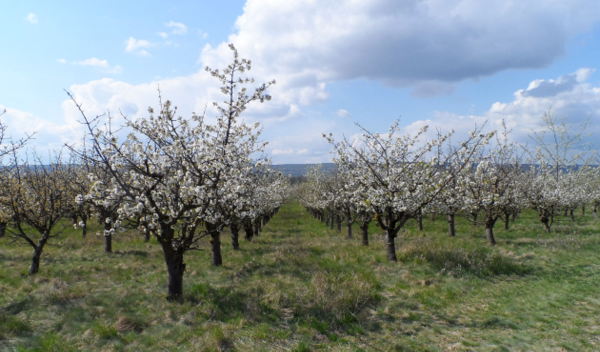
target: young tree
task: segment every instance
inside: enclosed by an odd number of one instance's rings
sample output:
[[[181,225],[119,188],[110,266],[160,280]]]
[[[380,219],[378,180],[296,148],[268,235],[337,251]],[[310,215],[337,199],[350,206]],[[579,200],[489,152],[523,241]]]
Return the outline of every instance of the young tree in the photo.
[[[390,261],[397,261],[395,242],[398,233],[408,219],[416,217],[424,208],[433,202],[440,193],[452,180],[452,176],[444,172],[437,164],[446,165],[446,159],[440,162],[431,156],[431,151],[448,140],[449,135],[441,136],[427,141],[423,140],[428,127],[423,127],[414,135],[400,135],[399,125],[396,121],[386,134],[375,134],[364,129],[359,144],[345,140],[336,143],[331,135],[325,137],[334,146],[336,153],[335,163],[339,165],[348,165],[347,169],[352,170],[353,177],[362,188],[359,192],[368,197],[365,201],[372,210],[380,227],[386,231],[387,256]],[[454,151],[464,163],[463,167],[469,162],[471,157],[489,136],[474,133]]]
[[[508,140],[508,132],[505,128],[502,134],[497,135],[496,142],[489,151],[479,156],[468,172],[460,180],[461,186],[465,191],[465,207],[469,212],[483,215],[486,235],[489,243],[495,246],[496,242],[493,229],[497,221],[504,213],[507,208],[511,209],[522,204],[522,196],[519,191],[518,181],[522,173],[520,160],[517,154],[517,146]]]
[[[124,201],[118,210],[119,219],[143,217],[149,231],[161,245],[168,273],[168,299],[179,300],[183,291],[184,255],[188,250],[198,248],[199,241],[206,236],[210,236],[214,266],[222,263],[219,234],[222,228],[228,225],[223,203],[236,197],[236,189],[248,181],[248,176],[256,166],[251,156],[261,151],[262,144],[258,142],[258,125],[250,126],[240,122],[240,116],[251,102],[269,100],[266,90],[271,83],[261,84],[250,93],[246,85],[252,83],[252,79],[240,76],[251,68],[250,61],[239,57],[235,48],[231,45],[234,56],[233,62],[223,70],[207,70],[222,83],[221,91],[228,97],[224,104],[214,103],[218,113],[214,124],[206,122],[203,115],[194,115],[188,120],[176,115],[176,110],[169,101],[164,102],[160,99],[160,108],[157,113],[150,109],[150,118],[126,121],[127,136],[123,139],[98,125],[98,121],[87,117],[80,106],[75,102],[88,129],[95,155],[93,162],[104,169],[111,177],[110,191],[117,197],[124,196]]]
[[[43,165],[38,158],[36,165],[25,162],[19,162],[16,153],[13,158],[13,166],[9,172],[3,173],[3,183],[9,189],[1,199],[2,207],[9,210],[11,214],[9,233],[15,237],[24,241],[33,248],[33,254],[29,274],[33,275],[39,271],[40,261],[45,246],[50,239],[58,235],[55,229],[61,218],[67,215],[70,203],[69,182],[69,174],[59,158],[48,165]]]

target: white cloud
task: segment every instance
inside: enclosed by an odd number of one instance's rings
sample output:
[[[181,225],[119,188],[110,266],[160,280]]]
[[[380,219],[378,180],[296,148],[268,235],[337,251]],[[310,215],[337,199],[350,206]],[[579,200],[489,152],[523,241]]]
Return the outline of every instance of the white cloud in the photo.
[[[496,102],[484,113],[480,115],[459,115],[449,112],[438,112],[429,120],[416,121],[406,126],[406,131],[414,131],[424,124],[430,124],[433,133],[436,128],[447,131],[454,130],[458,133],[458,140],[476,125],[482,126],[486,122],[489,129],[500,129],[504,120],[511,131],[511,138],[522,143],[532,143],[530,136],[535,132],[545,128],[542,118],[546,113],[550,113],[556,118],[565,122],[574,135],[581,134],[583,138],[583,143],[595,149],[600,151],[600,142],[597,137],[600,133],[600,125],[596,122],[600,120],[600,86],[594,86],[586,81],[594,70],[587,68],[583,68],[573,73],[564,75],[554,79],[540,79],[530,82],[527,88],[517,90],[514,94],[514,100],[507,102]]]
[[[30,14],[29,12],[25,18],[26,20],[27,21],[32,24],[36,24],[40,21],[38,21],[38,15],[32,12]]]
[[[336,115],[339,117],[345,118],[349,116],[350,116],[350,114],[348,110],[344,109],[339,109],[336,111]]]
[[[49,152],[61,150],[65,143],[76,144],[82,140],[83,132],[82,125],[75,120],[65,120],[58,123],[52,122],[25,111],[7,107],[0,105],[0,111],[7,111],[2,117],[2,123],[7,126],[7,135],[8,139],[17,140],[23,138],[28,135],[34,136],[26,145],[29,150],[37,151],[41,157],[46,157]]]
[[[117,74],[122,72],[122,67],[118,65],[112,65],[105,59],[101,59],[94,57],[78,61],[74,61],[70,62],[63,58],[58,59],[57,62],[64,64],[69,64],[83,66],[91,67],[99,69],[106,73],[113,74]]]
[[[600,18],[600,2],[592,0],[556,1],[536,0],[526,1],[433,0],[425,1],[419,0],[309,1],[247,0],[243,13],[237,20],[235,33],[227,40],[236,44],[240,52],[264,66],[277,77],[296,76],[295,86],[312,87],[335,80],[364,78],[381,81],[393,85],[416,87],[415,96],[427,96],[451,92],[453,83],[466,79],[490,75],[503,70],[518,68],[538,68],[549,64],[564,52],[566,41],[574,34],[587,29]],[[211,61],[225,52],[222,45],[216,48],[207,46],[203,52],[202,61]]]
[[[134,53],[143,56],[149,56],[150,52],[146,49],[148,49],[155,46],[155,44],[147,40],[141,39],[137,39],[133,37],[129,37],[125,43],[125,51],[130,53]]]
[[[261,82],[276,78],[278,83],[270,90],[273,100],[266,104],[254,106],[247,111],[248,120],[264,122],[264,139],[270,141],[270,150],[276,151],[275,162],[312,162],[329,160],[328,146],[321,136],[321,132],[345,133],[344,120],[312,117],[308,112],[310,104],[327,99],[327,84],[338,80],[361,79],[377,80],[390,85],[413,88],[416,97],[450,93],[455,82],[493,74],[506,69],[543,67],[562,55],[568,38],[587,29],[600,15],[600,2],[588,0],[559,1],[533,0],[529,1],[429,0],[370,0],[341,2],[309,1],[248,0],[236,24],[236,31],[227,40],[236,44],[241,56],[251,58],[254,65],[251,75]],[[489,119],[494,127],[504,117],[521,138],[539,125],[542,114],[551,107],[556,114],[600,117],[600,87],[593,87],[585,80],[590,72],[584,70],[552,80],[539,80],[516,92],[514,101],[494,104],[484,115],[461,116],[447,112],[436,113],[430,121],[434,126],[451,127],[460,131],[470,129],[475,121],[482,122]],[[157,80],[135,85],[113,79],[104,79],[73,86],[71,90],[90,114],[122,111],[129,115],[141,116],[148,106],[156,104],[156,90],[159,84],[164,97],[173,99],[184,117],[193,111],[200,112],[220,95],[215,81],[201,71],[193,75]],[[225,43],[214,46],[208,44],[203,47],[199,61],[202,66],[222,67],[230,61],[231,53]],[[160,44],[131,37],[126,41],[126,51],[149,56],[148,50]],[[77,117],[67,101],[64,106],[68,121]],[[418,121],[406,127],[413,128],[428,121]],[[164,30],[164,39],[171,33]]]
[[[171,30],[169,34],[176,35],[182,35],[187,33],[188,29],[186,25],[180,22],[172,21],[168,21],[170,22],[165,23],[165,26]]]

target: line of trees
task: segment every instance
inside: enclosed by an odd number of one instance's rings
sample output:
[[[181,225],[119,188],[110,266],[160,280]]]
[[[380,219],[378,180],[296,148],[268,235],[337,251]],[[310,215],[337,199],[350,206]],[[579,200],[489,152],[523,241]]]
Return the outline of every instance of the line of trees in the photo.
[[[184,256],[188,251],[200,248],[202,239],[209,238],[213,265],[222,265],[221,234],[227,226],[231,230],[233,249],[239,249],[238,232],[242,226],[249,241],[258,234],[262,227],[275,213],[286,197],[289,180],[268,168],[268,160],[261,156],[265,144],[259,141],[259,125],[243,123],[241,115],[251,103],[269,101],[268,88],[274,81],[251,87],[255,80],[244,75],[251,69],[251,61],[239,57],[236,48],[231,46],[233,61],[224,70],[206,68],[221,84],[221,91],[226,98],[223,103],[214,103],[216,114],[214,121],[196,113],[189,118],[180,117],[170,101],[163,101],[159,94],[158,110],[149,109],[147,118],[131,119],[124,117],[123,125],[114,130],[110,116],[89,117],[73,95],[67,92],[80,113],[87,132],[85,147],[70,146],[73,157],[70,163],[62,163],[60,157],[45,166],[38,158],[33,164],[20,161],[15,150],[18,144],[7,150],[6,154],[12,151],[12,163],[0,173],[5,187],[0,198],[0,214],[11,235],[31,245],[34,250],[30,273],[37,273],[45,244],[65,226],[63,218],[71,218],[74,224],[82,228],[82,236],[86,237],[88,220],[95,217],[102,226],[106,252],[112,252],[114,234],[122,227],[137,226],[147,238],[154,237],[162,249],[168,276],[168,300],[180,300],[183,294]]]
[[[584,208],[586,204],[593,204],[595,213],[600,202],[600,169],[590,165],[590,160],[566,151],[574,139],[564,128],[558,128],[555,120],[545,118],[552,145],[545,144],[544,139],[538,139],[537,147],[532,154],[525,148],[510,141],[509,132],[505,126],[499,131],[484,134],[478,128],[460,143],[450,143],[450,133],[427,137],[427,125],[414,134],[402,134],[396,121],[385,134],[373,133],[365,129],[358,139],[336,141],[331,134],[324,137],[334,146],[336,169],[335,173],[325,173],[316,167],[308,173],[306,182],[300,186],[298,192],[301,202],[311,214],[331,227],[341,229],[341,224],[347,225],[348,237],[352,237],[352,224],[358,223],[362,233],[362,244],[369,245],[368,224],[374,220],[384,232],[388,260],[396,261],[396,237],[409,219],[415,219],[422,230],[424,214],[443,215],[448,220],[448,236],[456,236],[456,216],[463,215],[475,224],[483,225],[488,243],[496,245],[494,229],[499,219],[503,221],[506,229],[525,208],[536,210],[545,229],[550,232],[553,219],[563,212],[573,217],[575,208]]]

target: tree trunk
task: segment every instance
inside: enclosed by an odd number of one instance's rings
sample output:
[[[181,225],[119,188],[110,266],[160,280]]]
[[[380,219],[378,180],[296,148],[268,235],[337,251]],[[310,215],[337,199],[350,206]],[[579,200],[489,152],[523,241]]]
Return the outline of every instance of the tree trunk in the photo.
[[[340,216],[339,215],[335,215],[337,216],[335,217],[337,230],[339,232],[341,232],[342,228],[342,220]]]
[[[211,241],[212,257],[212,262],[213,266],[222,266],[222,261],[220,241],[220,233],[217,228],[214,224],[207,223],[206,226],[211,238],[210,243]]]
[[[111,229],[111,224],[106,222],[105,218],[104,225],[104,251],[107,253],[112,253],[112,235],[110,231]]]
[[[259,220],[257,219],[255,219],[253,223],[254,223],[254,236],[259,236],[260,234],[260,227]]]
[[[478,213],[476,212],[472,213],[471,212],[472,223],[474,227],[477,226],[478,217]]]
[[[254,233],[253,227],[251,221],[246,219],[246,220],[243,221],[243,225],[245,233],[245,238],[247,241],[251,241],[254,235],[253,231]]]
[[[417,220],[418,228],[419,231],[423,231],[424,230],[423,221],[423,216],[421,211],[420,210],[417,216]]]
[[[509,212],[505,212],[504,221],[504,228],[505,230],[509,230],[510,226],[510,214]]]
[[[542,215],[541,217],[540,215],[540,220],[544,226],[546,232],[551,232],[550,219],[549,220],[548,216]]]
[[[149,230],[148,229],[144,229],[144,240],[145,242],[149,242],[150,240],[151,235]]]
[[[574,209],[572,207],[569,211],[569,215],[572,221],[575,221]]]
[[[84,240],[87,236],[87,220],[83,219],[82,220],[82,228],[81,226],[82,233],[82,237]]]
[[[352,227],[352,223],[348,223],[347,226],[347,237],[348,239],[352,239],[353,238]]]
[[[169,243],[163,245],[163,251],[168,273],[168,295],[167,299],[171,301],[177,301],[181,300],[183,293],[183,276],[185,269],[185,265],[183,259],[183,253],[177,252],[170,248],[171,244]]]
[[[454,237],[456,236],[455,223],[455,214],[452,213],[447,215],[448,229],[448,233],[450,237]]]
[[[486,236],[488,240],[491,245],[495,245],[496,243],[495,236],[494,238],[493,228],[496,220],[489,219],[487,220],[486,221],[485,228],[486,232]]]
[[[29,270],[29,274],[32,275],[38,273],[40,264],[40,260],[43,248],[40,244],[38,246],[34,248],[31,265]]]
[[[238,250],[240,249],[239,244],[239,224],[234,222],[230,225],[231,235],[232,247],[234,250]]]
[[[369,241],[368,232],[369,222],[362,222],[360,228],[361,228],[362,238],[362,243],[364,246],[368,246],[369,245]]]
[[[4,237],[6,232],[7,222],[0,222],[0,238]]]
[[[387,252],[387,256],[390,261],[397,262],[396,250],[395,245],[395,240],[396,234],[393,229],[388,229],[386,232],[386,240]]]
[[[30,275],[36,274],[39,270],[40,260],[44,247],[48,240],[50,236],[50,235],[49,231],[48,233],[43,233],[41,238],[38,244],[34,246],[34,252],[32,257],[32,261],[29,272]]]

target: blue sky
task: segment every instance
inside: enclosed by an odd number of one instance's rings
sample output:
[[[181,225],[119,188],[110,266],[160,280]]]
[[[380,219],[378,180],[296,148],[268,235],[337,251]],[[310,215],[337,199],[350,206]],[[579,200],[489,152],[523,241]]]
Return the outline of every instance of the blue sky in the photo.
[[[36,131],[32,149],[56,149],[79,138],[82,129],[63,89],[71,90],[91,115],[106,112],[143,116],[146,106],[155,104],[157,87],[186,114],[200,110],[215,98],[214,82],[203,74],[204,65],[225,66],[230,56],[225,44],[234,42],[242,55],[253,60],[258,80],[278,80],[272,91],[273,101],[248,110],[247,119],[263,123],[263,135],[274,163],[329,161],[328,147],[320,134],[324,132],[350,136],[357,132],[354,122],[374,131],[383,131],[398,117],[408,132],[425,123],[437,128],[457,130],[459,134],[486,120],[492,128],[505,119],[519,141],[541,126],[541,115],[549,110],[575,127],[582,119],[590,122],[587,139],[596,144],[600,122],[600,74],[596,72],[600,56],[600,4],[590,0],[558,1],[537,0],[527,1],[425,0],[302,1],[251,0],[245,1],[175,1],[167,4],[161,1],[115,1],[90,2],[74,1],[20,1],[2,5],[0,72],[0,108],[8,109],[4,119],[13,137]]]

